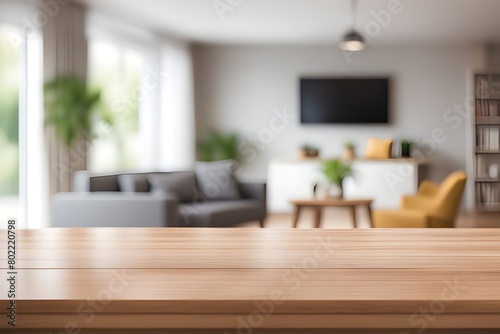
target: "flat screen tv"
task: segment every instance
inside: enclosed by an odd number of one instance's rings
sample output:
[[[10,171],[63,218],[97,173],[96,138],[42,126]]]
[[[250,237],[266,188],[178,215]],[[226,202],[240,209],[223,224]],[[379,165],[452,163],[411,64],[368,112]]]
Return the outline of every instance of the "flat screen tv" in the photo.
[[[329,123],[360,124],[377,123],[381,124],[389,122],[389,78],[301,78],[300,84],[301,123]]]

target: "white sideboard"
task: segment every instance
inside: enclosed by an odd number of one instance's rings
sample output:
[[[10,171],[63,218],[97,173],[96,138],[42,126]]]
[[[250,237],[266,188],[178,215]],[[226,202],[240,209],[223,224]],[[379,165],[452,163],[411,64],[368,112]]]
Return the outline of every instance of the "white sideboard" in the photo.
[[[426,162],[413,159],[398,159],[376,160],[359,159],[351,162],[355,175],[347,179],[344,184],[345,198],[374,198],[373,208],[378,209],[396,209],[400,206],[401,196],[409,194],[415,194],[422,176],[422,169]],[[268,211],[273,212],[292,212],[292,205],[288,202],[292,199],[313,198],[313,185],[322,179],[321,169],[323,160],[319,159],[275,159],[269,163],[267,190]]]

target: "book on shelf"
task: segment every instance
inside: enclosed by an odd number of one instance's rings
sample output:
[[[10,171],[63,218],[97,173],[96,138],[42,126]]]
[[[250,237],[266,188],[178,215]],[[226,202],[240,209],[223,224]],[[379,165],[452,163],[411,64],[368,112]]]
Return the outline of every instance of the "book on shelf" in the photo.
[[[500,127],[496,125],[490,126],[482,126],[477,128],[476,136],[477,150],[482,151],[490,151],[494,152],[496,151],[500,151]]]
[[[478,156],[476,159],[476,178],[479,179],[483,179],[489,177],[487,161],[486,162],[486,157],[482,156]]]
[[[488,80],[486,76],[477,76],[476,79],[476,98],[483,99],[488,98],[489,94],[488,95],[489,89]]]
[[[500,204],[500,185],[498,184],[486,183],[476,184],[476,203],[483,204]]]
[[[488,101],[489,105],[489,115],[487,116],[499,116],[499,101],[495,100],[493,101]]]
[[[494,100],[476,100],[476,117],[496,117],[500,116],[500,112],[499,103],[500,101]]]

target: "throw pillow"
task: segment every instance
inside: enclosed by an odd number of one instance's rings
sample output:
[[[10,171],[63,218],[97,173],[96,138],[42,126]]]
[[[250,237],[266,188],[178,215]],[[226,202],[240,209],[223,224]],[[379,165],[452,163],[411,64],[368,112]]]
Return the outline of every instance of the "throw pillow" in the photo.
[[[393,139],[368,139],[365,157],[369,159],[390,159],[392,155],[392,151]]]
[[[238,184],[235,176],[235,172],[237,165],[234,160],[222,160],[224,161],[204,162],[197,162],[195,165],[195,170],[197,182],[200,190],[204,196],[210,200],[236,200],[241,199],[241,195],[239,191]]]
[[[178,198],[180,202],[190,202],[194,201],[197,193],[196,178],[194,172],[190,171],[184,172],[175,172],[163,174],[152,174],[147,176],[152,189],[152,192],[173,194]]]

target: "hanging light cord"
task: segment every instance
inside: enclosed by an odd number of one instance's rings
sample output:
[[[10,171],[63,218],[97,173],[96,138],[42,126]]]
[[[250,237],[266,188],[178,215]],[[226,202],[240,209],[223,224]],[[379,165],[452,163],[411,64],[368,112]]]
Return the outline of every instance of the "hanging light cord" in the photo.
[[[355,30],[356,22],[356,9],[357,1],[355,0],[351,0],[352,14],[352,29]]]

